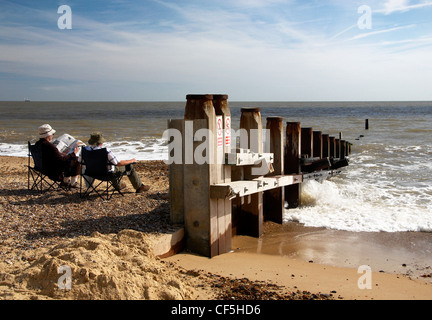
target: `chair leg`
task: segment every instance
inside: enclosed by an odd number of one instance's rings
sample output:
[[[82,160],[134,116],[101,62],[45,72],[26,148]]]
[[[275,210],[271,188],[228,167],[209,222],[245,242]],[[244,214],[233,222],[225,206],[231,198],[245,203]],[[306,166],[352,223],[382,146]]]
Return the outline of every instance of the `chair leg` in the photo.
[[[81,192],[81,184],[80,187],[80,197],[83,198],[88,196],[93,192],[94,192],[100,197],[103,199],[105,198],[103,196],[104,192],[100,193],[97,189],[104,181],[100,181],[96,186],[92,185],[94,184],[94,180],[91,184],[84,176],[84,180],[88,183],[88,186],[84,192]]]
[[[85,176],[86,175],[81,175],[80,180],[80,197],[83,198],[89,195],[89,194],[93,192],[97,193],[100,198],[104,200],[110,200],[116,191],[117,192],[123,196],[125,195],[121,192],[120,188],[116,188],[115,185],[120,185],[120,183],[122,176],[116,177],[114,178],[116,182],[112,183],[114,182],[110,180],[100,180],[100,182],[95,186],[91,183],[89,182]],[[83,190],[83,179],[88,185],[88,186],[84,192]],[[101,190],[97,190],[98,187],[101,186],[104,181],[106,182],[105,186]]]

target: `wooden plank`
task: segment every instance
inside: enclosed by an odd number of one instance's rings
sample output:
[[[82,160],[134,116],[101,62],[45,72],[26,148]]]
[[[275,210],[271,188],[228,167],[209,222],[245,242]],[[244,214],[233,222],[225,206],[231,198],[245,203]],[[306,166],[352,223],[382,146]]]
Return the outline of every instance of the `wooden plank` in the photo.
[[[225,156],[225,164],[228,165],[242,166],[253,165],[260,165],[263,160],[267,162],[268,163],[274,163],[274,153],[259,153],[249,152],[245,152],[243,153],[226,153]]]
[[[341,170],[321,170],[323,171],[312,172],[314,173],[303,174],[303,181],[313,180],[317,180],[319,181],[324,180],[341,173]]]
[[[218,230],[218,250],[219,254],[228,252],[226,246],[226,226],[225,217],[226,219],[225,210],[225,199],[217,199],[217,203],[218,223],[217,222]]]
[[[317,160],[302,166],[302,172],[304,172],[308,173],[316,171],[323,170],[330,168],[331,164],[330,159],[328,158],[322,158],[324,159],[319,159]]]
[[[261,177],[250,180],[236,181],[232,181],[228,183],[225,183],[213,185],[210,186],[210,198],[225,198],[232,199],[236,197],[242,197],[265,191],[290,185],[302,183],[303,179],[301,174],[292,174],[290,175],[284,175],[269,177]]]

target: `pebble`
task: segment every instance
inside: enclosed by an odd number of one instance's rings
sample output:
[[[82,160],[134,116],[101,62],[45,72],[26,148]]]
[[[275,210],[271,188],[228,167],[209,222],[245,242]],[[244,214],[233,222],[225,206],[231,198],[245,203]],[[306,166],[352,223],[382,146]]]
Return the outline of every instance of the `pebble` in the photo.
[[[53,190],[42,194],[27,190],[27,168],[25,167],[11,177],[0,168],[0,182],[2,186],[0,193],[0,215],[2,223],[0,225],[0,260],[10,264],[13,257],[20,256],[26,251],[54,245],[65,238],[74,238],[80,236],[88,236],[96,231],[102,233],[116,233],[124,229],[132,229],[157,235],[168,231],[172,228],[169,215],[168,190],[168,169],[166,164],[161,161],[146,161],[144,165],[139,162],[136,167],[139,174],[144,184],[153,186],[147,193],[137,196],[127,179],[125,196],[115,195],[109,201],[103,200],[96,196],[82,199],[79,195],[79,190],[66,191],[61,189]],[[156,175],[160,179],[155,181]]]

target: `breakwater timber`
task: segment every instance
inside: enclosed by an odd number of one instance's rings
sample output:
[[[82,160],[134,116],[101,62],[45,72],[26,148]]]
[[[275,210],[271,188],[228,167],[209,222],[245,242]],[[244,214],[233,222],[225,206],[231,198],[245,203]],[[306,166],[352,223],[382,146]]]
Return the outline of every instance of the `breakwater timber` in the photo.
[[[324,179],[340,173],[341,168],[348,165],[348,156],[351,151],[351,143],[342,139],[341,133],[337,138],[309,128],[301,128],[300,122],[287,122],[285,131],[282,117],[273,116],[266,119],[265,138],[263,138],[263,126],[260,108],[241,108],[240,129],[234,132],[231,127],[231,115],[227,95],[187,95],[184,119],[169,120],[167,134],[169,159],[171,218],[173,223],[185,225],[185,245],[188,250],[209,257],[229,252],[231,248],[232,236],[238,234],[258,237],[262,235],[264,219],[282,223],[285,208],[297,208],[300,202],[300,190],[302,182],[312,179]]]

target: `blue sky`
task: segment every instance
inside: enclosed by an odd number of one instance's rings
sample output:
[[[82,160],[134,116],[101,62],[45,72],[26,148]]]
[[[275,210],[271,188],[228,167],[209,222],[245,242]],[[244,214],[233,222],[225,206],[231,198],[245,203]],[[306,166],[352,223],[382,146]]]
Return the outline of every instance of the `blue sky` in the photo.
[[[42,1],[20,0],[0,0],[0,100],[49,100],[174,101],[183,101],[188,93],[226,93],[232,101],[315,101],[432,100],[432,0],[365,0],[359,1],[341,0],[319,1],[281,0],[189,0],[185,1],[163,0],[106,0],[46,0]],[[59,29],[57,21],[64,15],[57,12],[61,4],[71,7],[72,29]],[[363,10],[364,6],[370,9],[370,14]],[[365,28],[365,22],[370,22],[370,28]]]

